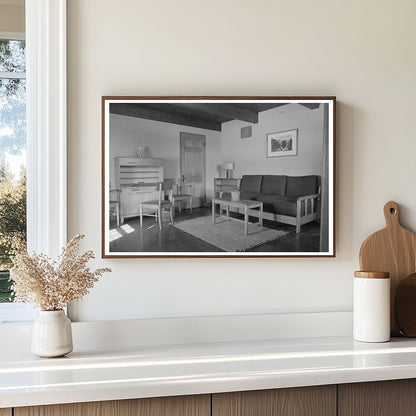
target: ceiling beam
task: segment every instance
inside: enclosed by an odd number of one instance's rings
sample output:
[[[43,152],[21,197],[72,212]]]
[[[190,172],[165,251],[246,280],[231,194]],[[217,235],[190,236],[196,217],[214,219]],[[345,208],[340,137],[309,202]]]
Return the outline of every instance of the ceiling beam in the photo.
[[[301,105],[306,107],[312,110],[319,108],[320,104],[321,103],[300,103]]]
[[[194,127],[217,131],[221,131],[221,124],[203,119],[175,113],[167,112],[149,108],[143,107],[137,104],[127,103],[112,103],[110,106],[110,113],[131,117],[140,118],[157,121]]]
[[[258,112],[240,106],[236,103],[231,104],[225,103],[178,103],[177,106],[184,108],[198,111],[212,115],[217,116],[223,117],[231,119],[235,119],[251,123],[258,123]]]

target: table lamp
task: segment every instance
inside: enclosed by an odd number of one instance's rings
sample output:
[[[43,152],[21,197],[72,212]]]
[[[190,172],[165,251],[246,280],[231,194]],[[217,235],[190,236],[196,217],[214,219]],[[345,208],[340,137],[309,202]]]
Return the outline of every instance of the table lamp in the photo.
[[[224,164],[224,168],[226,169],[226,178],[228,179],[232,179],[233,177],[233,171],[235,168],[235,164],[231,162]]]

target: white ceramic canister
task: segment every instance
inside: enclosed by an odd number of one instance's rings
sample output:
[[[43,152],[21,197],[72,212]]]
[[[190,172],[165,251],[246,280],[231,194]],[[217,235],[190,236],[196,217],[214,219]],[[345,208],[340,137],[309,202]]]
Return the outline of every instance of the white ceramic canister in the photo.
[[[355,341],[370,342],[386,342],[390,340],[390,284],[389,273],[385,272],[369,272],[357,271],[354,273],[353,296],[353,337]]]

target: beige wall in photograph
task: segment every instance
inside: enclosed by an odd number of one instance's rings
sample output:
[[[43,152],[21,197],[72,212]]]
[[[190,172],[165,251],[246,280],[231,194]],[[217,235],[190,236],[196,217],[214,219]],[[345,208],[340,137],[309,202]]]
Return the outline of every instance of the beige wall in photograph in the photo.
[[[298,104],[290,104],[258,113],[260,118],[257,124],[252,124],[252,138],[240,139],[241,128],[250,124],[237,120],[223,123],[221,137],[221,163],[234,162],[236,167],[234,177],[240,177],[245,174],[276,174],[300,176],[313,174],[322,176],[323,168],[323,104],[317,109],[312,110]],[[290,130],[298,129],[298,140],[297,155],[289,156],[267,157],[267,149],[266,142],[268,134]]]
[[[207,157],[206,170],[206,193],[208,198],[212,198],[214,190],[213,179],[217,171],[217,162],[220,157],[219,153],[220,149],[220,132],[209,130],[153,121],[149,120],[111,114],[110,119],[110,168],[110,180],[113,185],[115,183],[114,170],[115,170],[114,157],[124,156],[135,157],[138,146],[143,146],[145,157],[154,158],[163,158],[164,178],[180,178],[180,133],[184,132],[204,135],[206,138],[206,153]]]
[[[352,310],[352,276],[358,265],[358,254],[361,243],[369,234],[384,226],[383,205],[391,199],[400,203],[402,224],[416,232],[415,163],[416,146],[414,120],[416,105],[415,1],[411,0],[396,2],[384,0],[353,0],[346,2],[327,0],[256,0],[178,0],[174,1],[112,0],[68,0],[68,220],[69,238],[78,232],[86,234],[83,247],[94,250],[97,257],[94,267],[110,266],[113,271],[102,278],[79,305],[73,317],[82,321],[111,319],[208,315],[339,311]],[[102,95],[315,95],[335,95],[337,99],[336,221],[336,258],[205,259],[101,259],[101,99]]]

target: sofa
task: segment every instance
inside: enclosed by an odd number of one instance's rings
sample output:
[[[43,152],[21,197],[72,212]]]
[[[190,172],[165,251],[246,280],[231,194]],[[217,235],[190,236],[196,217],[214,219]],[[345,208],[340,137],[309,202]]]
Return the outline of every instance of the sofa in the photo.
[[[263,217],[270,220],[292,225],[296,226],[296,233],[300,233],[301,225],[319,219],[320,186],[321,178],[317,175],[297,176],[275,175],[243,175],[240,184],[240,199],[263,201]],[[254,216],[258,216],[258,211],[254,210],[248,214]]]

